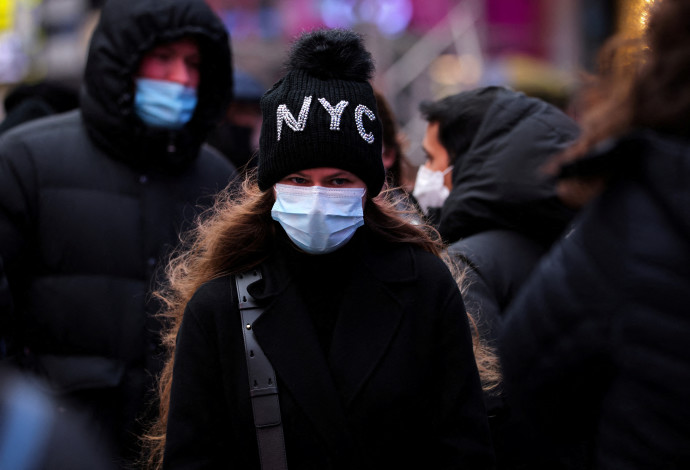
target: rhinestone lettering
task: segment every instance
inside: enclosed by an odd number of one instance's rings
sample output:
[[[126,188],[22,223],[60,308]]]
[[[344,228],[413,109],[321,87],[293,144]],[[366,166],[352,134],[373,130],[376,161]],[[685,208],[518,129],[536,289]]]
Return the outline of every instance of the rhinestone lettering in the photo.
[[[282,127],[283,121],[294,131],[303,131],[305,128],[308,115],[312,99],[312,96],[306,96],[304,99],[303,104],[297,119],[294,118],[294,117],[285,104],[279,105],[277,111],[277,140],[280,141],[281,137]]]
[[[373,122],[376,118],[375,114],[366,106],[361,104],[356,107],[355,112],[355,120],[358,131],[360,135],[366,142],[370,144],[374,142],[374,137],[373,133],[366,133],[363,124],[362,119],[362,115],[365,114]]]
[[[339,102],[334,108],[325,98],[319,98],[318,100],[331,116],[330,126],[330,130],[340,130],[339,126],[343,111],[350,102],[344,100]]]

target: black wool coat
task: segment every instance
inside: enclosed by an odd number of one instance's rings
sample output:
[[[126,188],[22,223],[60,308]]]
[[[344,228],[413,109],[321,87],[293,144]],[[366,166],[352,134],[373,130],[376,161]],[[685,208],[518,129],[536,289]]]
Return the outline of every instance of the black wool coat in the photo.
[[[459,291],[449,271],[439,258],[408,246],[379,243],[362,228],[349,244],[356,244],[348,258],[352,264],[351,275],[344,281],[342,303],[332,306],[339,311],[329,355],[324,354],[315,331],[284,254],[277,251],[261,267],[264,279],[250,286],[250,293],[267,307],[252,329],[277,374],[288,466],[295,469],[449,468],[483,469],[492,467],[493,455],[466,315]],[[233,277],[228,275],[203,285],[187,306],[177,340],[164,467],[168,469],[259,468],[257,445],[250,401],[241,325]],[[339,267],[331,265],[323,270],[323,276]]]
[[[85,408],[121,456],[132,450],[140,429],[137,421],[152,395],[152,378],[159,370],[158,323],[151,316],[158,309],[149,295],[158,265],[178,242],[179,234],[202,208],[210,206],[213,194],[228,185],[236,170],[214,150],[201,144],[209,127],[222,116],[229,97],[230,58],[224,26],[203,2],[194,1],[117,0],[106,4],[91,43],[79,110],[36,120],[12,129],[0,137],[0,251],[11,290],[15,313],[1,333],[9,344],[9,352],[22,366],[44,376],[61,399],[77,408]],[[149,129],[133,114],[133,78],[142,55],[156,42],[192,34],[199,39],[203,53],[202,81],[198,106],[192,121],[178,132]]]
[[[647,131],[632,134],[603,153],[577,162],[571,170],[581,174],[604,172],[612,177],[607,189],[579,215],[573,233],[559,242],[543,259],[507,312],[499,343],[508,399],[535,427],[525,451],[537,456],[567,455],[574,443],[589,443],[584,467],[598,469],[647,469],[664,470],[690,468],[690,314],[690,142]]]

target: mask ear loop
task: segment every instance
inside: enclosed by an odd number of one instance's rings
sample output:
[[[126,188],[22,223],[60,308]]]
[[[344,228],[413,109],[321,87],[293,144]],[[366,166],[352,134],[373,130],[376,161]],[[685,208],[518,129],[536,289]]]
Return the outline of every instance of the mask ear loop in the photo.
[[[444,176],[449,173],[449,172],[453,170],[454,166],[455,165],[450,165],[447,169],[442,172],[442,173]]]

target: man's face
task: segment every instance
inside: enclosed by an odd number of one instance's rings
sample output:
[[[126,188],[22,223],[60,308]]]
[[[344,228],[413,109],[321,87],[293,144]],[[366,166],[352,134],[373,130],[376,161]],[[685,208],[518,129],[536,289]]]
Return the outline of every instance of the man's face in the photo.
[[[144,78],[175,82],[196,90],[200,81],[200,69],[201,57],[197,43],[192,38],[183,38],[176,41],[157,45],[143,56],[137,75],[138,78]]]
[[[440,126],[438,122],[428,122],[427,129],[422,144],[423,149],[426,155],[426,159],[424,166],[433,171],[444,171],[448,169],[450,165],[450,158],[448,152],[439,140],[439,128]],[[448,189],[452,189],[452,172],[449,172],[444,175],[444,184]]]

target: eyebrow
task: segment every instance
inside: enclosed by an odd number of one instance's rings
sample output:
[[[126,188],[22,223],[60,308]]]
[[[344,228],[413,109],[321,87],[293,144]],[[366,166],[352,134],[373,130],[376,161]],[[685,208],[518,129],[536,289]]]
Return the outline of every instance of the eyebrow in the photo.
[[[329,173],[328,176],[335,177],[333,176],[345,175],[346,176],[352,174],[352,173],[346,170],[340,170],[338,169],[332,173]],[[288,176],[298,175],[301,176],[309,176],[301,170],[290,173]]]
[[[166,50],[164,51],[170,50],[172,49],[172,45],[168,44],[160,44],[155,46],[150,50],[153,51],[159,51]]]

